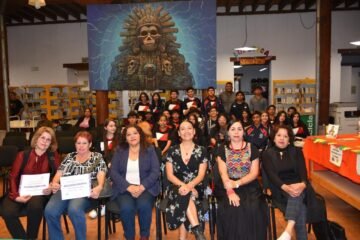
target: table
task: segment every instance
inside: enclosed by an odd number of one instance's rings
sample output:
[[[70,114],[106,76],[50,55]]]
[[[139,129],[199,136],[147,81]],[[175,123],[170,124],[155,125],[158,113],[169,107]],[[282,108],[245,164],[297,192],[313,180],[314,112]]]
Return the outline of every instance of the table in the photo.
[[[306,138],[303,150],[309,178],[313,181],[319,184],[351,205],[360,210],[360,173],[357,169],[357,161],[360,161],[360,137],[356,134],[344,134],[339,136],[335,139],[327,138],[324,136],[313,136]],[[333,146],[340,150],[342,154],[342,161],[339,167],[337,166],[330,161],[331,156],[330,152],[332,147]]]
[[[38,123],[38,120],[11,120],[10,123],[10,128],[15,129],[31,129],[35,130],[36,127]]]

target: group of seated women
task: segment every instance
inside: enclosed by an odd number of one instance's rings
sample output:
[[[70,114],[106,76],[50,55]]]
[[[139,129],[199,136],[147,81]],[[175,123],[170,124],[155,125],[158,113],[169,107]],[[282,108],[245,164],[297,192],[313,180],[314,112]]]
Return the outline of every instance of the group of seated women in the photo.
[[[93,200],[98,198],[102,190],[106,177],[110,177],[112,181],[113,194],[111,198],[119,207],[125,238],[129,240],[135,239],[135,215],[139,216],[140,240],[149,239],[152,211],[156,197],[160,194],[160,163],[164,160],[166,178],[168,183],[166,187],[167,191],[166,222],[170,230],[179,229],[179,239],[187,239],[188,232],[192,232],[197,240],[205,239],[204,230],[205,214],[207,210],[202,204],[206,198],[207,176],[209,169],[213,170],[215,185],[215,195],[218,200],[218,240],[257,239],[267,239],[267,207],[261,186],[258,179],[260,168],[260,160],[269,179],[273,184],[274,198],[285,205],[285,216],[288,224],[279,239],[283,240],[290,239],[295,228],[298,239],[307,239],[305,226],[306,218],[306,206],[303,201],[307,184],[306,170],[302,152],[293,146],[293,131],[283,123],[272,128],[270,136],[272,144],[264,148],[260,141],[260,147],[254,142],[246,140],[252,136],[244,127],[243,122],[236,120],[229,123],[224,115],[223,120],[219,120],[219,134],[215,137],[211,155],[216,160],[215,167],[209,167],[209,159],[208,148],[199,143],[199,132],[195,126],[196,119],[179,122],[173,133],[178,136],[177,144],[163,143],[163,149],[159,150],[159,143],[152,135],[151,124],[144,122],[138,124],[129,124],[118,134],[116,122],[112,120],[105,120],[102,153],[90,151],[94,140],[88,131],[79,131],[74,138],[76,151],[68,154],[60,163],[60,156],[56,153],[57,145],[55,133],[50,127],[39,127],[31,141],[31,150],[27,161],[23,170],[24,152],[19,153],[12,167],[9,179],[10,183],[10,191],[2,204],[3,212],[2,216],[12,237],[20,239],[36,239],[43,214],[48,225],[50,239],[64,239],[60,219],[64,212],[68,215],[74,226],[76,239],[86,239],[86,222],[85,213],[93,207]],[[92,187],[89,197],[77,198],[63,201],[61,191],[61,178],[81,174],[90,174],[91,179],[97,179],[98,185]],[[55,172],[42,196],[19,196],[19,186],[21,174],[39,174],[48,172]],[[27,230],[24,229],[18,217],[23,208],[27,213]],[[252,119],[257,130],[263,120],[263,114],[254,113]],[[166,131],[167,119],[160,116],[159,123],[160,131]],[[260,130],[259,134],[265,134]]]

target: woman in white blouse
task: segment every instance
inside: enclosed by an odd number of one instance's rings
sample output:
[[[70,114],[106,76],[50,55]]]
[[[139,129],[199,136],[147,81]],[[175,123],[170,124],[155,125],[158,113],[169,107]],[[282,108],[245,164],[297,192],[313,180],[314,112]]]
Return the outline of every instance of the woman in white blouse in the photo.
[[[136,126],[128,126],[123,130],[120,141],[120,145],[115,151],[111,164],[111,170],[110,175],[113,182],[113,200],[119,205],[121,221],[123,226],[125,238],[129,240],[135,239],[135,216],[137,213],[139,217],[140,233],[140,239],[143,240],[149,239],[152,214],[152,210],[156,197],[159,193],[160,189],[159,184],[159,179],[160,171],[159,162],[154,147],[149,144],[145,135],[141,128]]]

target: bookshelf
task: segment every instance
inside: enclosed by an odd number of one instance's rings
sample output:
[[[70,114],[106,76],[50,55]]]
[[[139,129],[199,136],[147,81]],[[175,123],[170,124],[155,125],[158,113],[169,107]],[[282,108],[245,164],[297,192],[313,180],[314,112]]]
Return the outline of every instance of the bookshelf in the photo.
[[[76,119],[83,114],[84,110],[88,107],[92,109],[92,114],[96,119],[96,92],[85,89],[83,85],[31,85],[27,86],[10,87],[11,90],[16,92],[20,99],[27,108],[28,112],[33,113],[31,117],[38,116],[42,113],[46,113],[49,120],[58,119],[68,120],[72,119]],[[108,91],[109,117],[116,119],[123,118],[123,104],[122,97],[123,93],[120,91]]]
[[[314,79],[310,79],[306,79],[294,80],[273,80],[273,103],[276,107],[278,111],[285,110],[286,112],[288,107],[292,106],[296,107],[301,115],[315,115],[316,95],[316,84]]]

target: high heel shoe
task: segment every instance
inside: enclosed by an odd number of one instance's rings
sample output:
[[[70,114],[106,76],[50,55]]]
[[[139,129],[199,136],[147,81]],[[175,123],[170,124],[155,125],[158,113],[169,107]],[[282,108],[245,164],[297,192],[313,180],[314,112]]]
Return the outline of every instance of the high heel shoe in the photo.
[[[195,236],[196,240],[206,240],[205,236],[204,235],[202,227],[199,225],[196,226],[192,228],[192,232]]]

